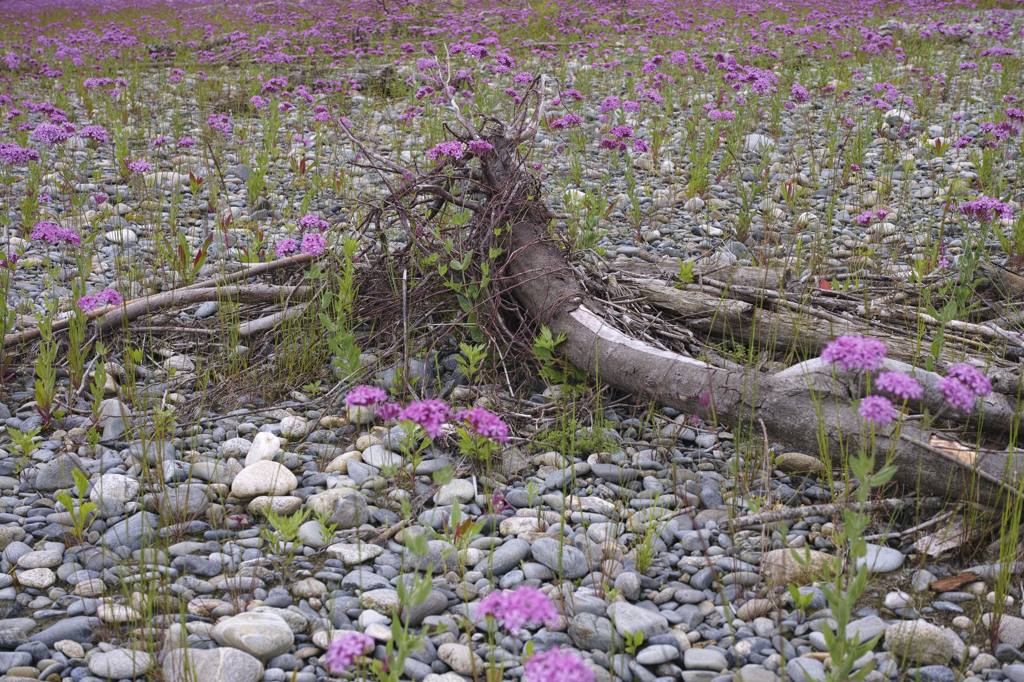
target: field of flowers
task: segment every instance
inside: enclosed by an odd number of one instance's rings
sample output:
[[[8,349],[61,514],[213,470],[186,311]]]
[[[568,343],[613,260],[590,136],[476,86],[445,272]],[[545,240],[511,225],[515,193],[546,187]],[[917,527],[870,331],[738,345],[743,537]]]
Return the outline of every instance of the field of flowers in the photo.
[[[917,516],[870,524],[866,516],[810,513],[733,532],[728,519],[736,512],[850,499],[854,472],[861,504],[894,474],[863,455],[837,476],[817,459],[770,442],[749,445],[715,423],[712,397],[701,394],[702,418],[623,399],[610,406],[556,352],[560,339],[542,336],[531,346],[542,370],[525,382],[479,318],[504,255],[497,242],[469,240],[475,175],[452,175],[430,196],[389,215],[404,186],[440,167],[462,168],[495,152],[492,143],[464,131],[530,114],[544,95],[538,133],[517,149],[553,217],[550,236],[570,259],[591,269],[641,262],[676,263],[682,283],[699,267],[759,267],[853,301],[834,322],[861,320],[892,332],[885,305],[916,306],[917,345],[928,371],[947,373],[935,386],[965,421],[977,398],[1012,390],[949,353],[1003,344],[1002,372],[1024,356],[1024,210],[1024,4],[1019,0],[720,0],[197,1],[2,0],[0,9],[0,664],[3,680],[273,682],[343,679],[564,682],[780,682],[1024,680],[1024,623],[1005,561],[942,590],[928,586],[961,570],[894,528],[962,527]],[[926,391],[908,375],[890,371],[876,387],[905,400],[866,395],[858,412],[872,428],[898,421]],[[726,340],[714,349],[753,373],[792,363],[791,353]],[[879,370],[887,348],[876,340],[870,369],[852,359],[868,341],[846,336],[821,355],[841,368]],[[1003,513],[1002,559],[1015,553],[1020,502]],[[392,312],[393,329],[365,325],[368,307]],[[388,295],[367,304],[359,283],[375,276]],[[996,282],[1001,300],[982,299],[980,281]],[[863,581],[899,569],[883,590]],[[429,284],[452,294],[447,309],[437,304]],[[789,548],[810,549],[809,562],[794,560]],[[970,518],[978,546],[986,521]]]

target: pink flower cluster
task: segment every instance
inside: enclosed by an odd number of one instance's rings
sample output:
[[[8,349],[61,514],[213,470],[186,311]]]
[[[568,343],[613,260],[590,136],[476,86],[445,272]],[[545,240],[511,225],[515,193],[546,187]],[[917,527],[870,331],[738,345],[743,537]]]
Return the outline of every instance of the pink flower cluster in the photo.
[[[493,591],[482,599],[477,609],[478,619],[490,616],[509,630],[518,630],[528,623],[554,625],[558,618],[558,613],[548,596],[535,587],[524,586],[512,591]]]
[[[386,402],[387,396],[385,391],[376,387],[361,385],[352,389],[345,400],[346,405],[377,406],[376,411],[377,416],[384,421],[399,420],[407,420],[418,424],[432,438],[438,438],[441,434],[441,426],[453,419],[464,422],[467,429],[471,432],[491,439],[497,442],[507,442],[509,438],[507,424],[492,412],[480,407],[475,407],[460,411],[453,416],[448,405],[441,400],[433,399],[412,402],[404,408],[393,402]]]
[[[827,344],[820,357],[824,361],[834,363],[843,371],[849,371],[855,369],[861,369],[867,371],[876,371],[881,365],[887,354],[887,349],[884,343],[876,339],[854,335],[845,335],[839,337]]]
[[[56,224],[48,221],[41,221],[36,223],[30,235],[30,239],[35,240],[42,240],[52,244],[63,242],[77,246],[81,246],[81,238],[79,234],[71,229],[63,228]]]
[[[352,664],[357,657],[365,655],[374,645],[374,638],[362,633],[352,631],[343,635],[330,643],[325,659],[327,665],[332,672],[340,672]]]
[[[307,214],[300,218],[298,222],[299,226],[305,230],[310,229],[316,229],[322,232],[329,228],[329,222],[313,214]]]
[[[525,679],[529,682],[595,682],[595,673],[577,653],[557,647],[533,655],[524,663],[525,673]]]
[[[936,382],[935,386],[946,398],[949,403],[969,413],[973,408],[975,396],[984,397],[990,394],[992,390],[991,381],[975,367],[965,364],[958,364],[949,367],[946,376]]]
[[[78,299],[76,306],[84,312],[89,312],[95,309],[107,306],[121,306],[123,303],[123,299],[117,291],[109,289],[104,289],[94,294],[84,296]]]

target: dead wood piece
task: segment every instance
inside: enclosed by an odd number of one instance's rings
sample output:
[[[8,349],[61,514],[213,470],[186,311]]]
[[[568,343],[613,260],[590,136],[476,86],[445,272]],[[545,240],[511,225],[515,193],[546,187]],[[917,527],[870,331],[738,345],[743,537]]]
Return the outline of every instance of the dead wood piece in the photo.
[[[262,332],[271,330],[283,322],[293,319],[301,315],[308,304],[305,302],[282,311],[250,321],[239,324],[238,333],[240,337],[247,337]]]
[[[312,295],[313,289],[309,287],[283,287],[267,285],[224,286],[223,287],[182,290],[174,290],[131,301],[120,307],[109,310],[99,324],[100,331],[107,331],[139,317],[156,311],[177,306],[185,306],[200,302],[223,300],[242,303],[255,303],[278,302],[286,299],[297,300],[304,300]]]
[[[943,507],[946,503],[938,497],[889,499],[871,501],[861,504],[832,503],[797,507],[733,518],[730,522],[731,528],[735,530],[811,516],[832,516],[848,510],[866,513],[881,511],[895,512],[907,507],[915,507],[925,510],[935,510]]]

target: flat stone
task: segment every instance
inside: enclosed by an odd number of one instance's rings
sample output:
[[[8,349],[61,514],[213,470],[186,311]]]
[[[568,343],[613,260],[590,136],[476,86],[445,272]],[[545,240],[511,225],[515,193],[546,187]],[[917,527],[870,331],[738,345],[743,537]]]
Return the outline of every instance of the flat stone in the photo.
[[[905,557],[900,551],[887,547],[872,544],[868,543],[866,547],[867,552],[865,556],[857,559],[857,567],[866,566],[868,573],[884,573],[894,571],[903,564]]]
[[[746,665],[734,673],[734,682],[779,682],[780,678],[776,673],[770,671],[759,665],[754,665]]]
[[[90,657],[88,665],[90,672],[99,677],[107,679],[132,679],[140,676],[149,671],[153,663],[152,657],[147,652],[119,648],[106,652],[97,652]]]
[[[385,467],[397,467],[402,465],[403,461],[401,455],[393,452],[383,445],[372,445],[362,452],[362,461],[371,466],[381,469]]]
[[[267,613],[243,613],[221,621],[213,628],[211,635],[219,645],[234,647],[264,661],[289,650],[293,643],[293,634],[286,621],[276,615]]]
[[[792,682],[823,682],[827,679],[825,668],[823,662],[813,658],[807,657],[800,657],[787,662],[785,669],[786,674]]]
[[[362,594],[361,599],[366,608],[372,609],[380,613],[387,614],[391,613],[401,606],[397,591],[392,588],[384,588],[366,591]]]
[[[700,649],[692,648],[683,652],[683,661],[684,667],[688,670],[708,670],[716,672],[722,672],[728,668],[728,662],[724,655],[720,652],[709,649]]]
[[[826,553],[812,550],[803,550],[780,549],[769,551],[762,556],[761,565],[764,574],[770,584],[774,586],[791,584],[798,585],[805,585],[822,576],[826,564],[832,561],[832,556]],[[805,566],[798,562],[792,552],[798,552],[802,560],[809,558],[809,564]]]
[[[44,589],[49,587],[56,582],[56,575],[50,568],[37,568],[19,572],[17,575],[18,583],[22,586],[39,589]]]
[[[787,452],[776,456],[775,463],[776,468],[786,473],[794,473],[798,474],[811,473],[824,473],[827,469],[825,465],[817,458],[806,454],[794,452]]]
[[[436,505],[441,506],[449,506],[453,504],[456,498],[462,505],[472,500],[474,496],[474,488],[473,484],[470,480],[462,479],[455,479],[440,488],[433,498]]]
[[[678,647],[666,644],[653,644],[636,653],[636,661],[643,665],[656,665],[677,659],[680,655],[680,651]]]
[[[93,642],[96,630],[102,626],[101,621],[97,618],[85,616],[74,616],[57,621],[49,627],[29,637],[30,641],[42,643],[51,647],[56,641],[68,639],[84,644]]]
[[[1000,642],[1007,644],[1017,649],[1024,647],[1024,619],[1017,617],[1003,614],[999,621],[999,628],[998,637]],[[988,613],[982,615],[982,623],[987,628],[991,628],[992,618],[992,614]]]
[[[339,559],[349,566],[355,565],[372,560],[384,553],[384,548],[369,543],[357,545],[349,544],[336,544],[328,546],[326,551],[329,556]]]
[[[945,630],[922,620],[899,622],[888,627],[885,632],[885,642],[898,660],[906,659],[908,664],[929,665],[947,665],[953,656],[954,644]],[[960,641],[960,647],[964,646]]]
[[[337,524],[338,529],[345,529],[354,528],[368,521],[370,516],[365,499],[360,492],[351,488],[340,487],[310,496],[306,502],[306,506],[314,515],[323,513],[327,517],[328,523]]]
[[[607,607],[607,615],[615,625],[616,632],[621,636],[631,635],[639,631],[643,632],[646,641],[655,636],[667,633],[670,625],[665,617],[657,613],[623,602],[615,602]]]
[[[253,446],[253,442],[245,438],[240,437],[236,437],[224,441],[221,445],[221,456],[226,459],[229,458],[241,459],[247,456]],[[262,435],[262,432],[256,435]]]
[[[462,675],[472,675],[474,669],[481,672],[484,668],[484,661],[475,653],[471,652],[467,645],[448,642],[437,648],[438,658],[446,664],[454,671]]]
[[[612,624],[609,619],[587,612],[579,612],[571,618],[569,622],[568,633],[576,646],[582,650],[589,651],[595,650],[602,651],[610,651],[612,647],[612,639],[613,635]],[[616,650],[622,648],[623,640],[615,633]]]
[[[144,542],[149,543],[155,538],[159,527],[159,517],[155,514],[144,512],[140,512],[108,529],[102,537],[102,544],[111,549],[124,546],[133,551],[141,549]]]
[[[486,575],[502,576],[520,564],[530,553],[531,547],[526,541],[516,538],[503,544],[492,551],[486,558],[475,565],[474,570],[479,571]]]
[[[95,503],[99,503],[106,499],[113,499],[122,503],[126,503],[135,499],[140,489],[140,484],[129,476],[118,474],[104,474],[92,482],[92,486],[89,499]]]
[[[171,649],[164,654],[162,669],[166,682],[195,682],[199,679],[203,682],[259,682],[264,676],[264,667],[260,660],[239,649],[227,647],[213,649]]]
[[[572,580],[583,577],[590,571],[589,565],[583,553],[574,547],[565,545],[559,540],[544,537],[535,541],[531,548],[534,559],[539,563],[549,568],[557,575],[561,574],[563,578]]]
[[[281,464],[273,461],[263,460],[244,468],[233,480],[231,490],[233,496],[245,499],[265,495],[278,496],[287,495],[298,487],[298,482],[294,474]]]

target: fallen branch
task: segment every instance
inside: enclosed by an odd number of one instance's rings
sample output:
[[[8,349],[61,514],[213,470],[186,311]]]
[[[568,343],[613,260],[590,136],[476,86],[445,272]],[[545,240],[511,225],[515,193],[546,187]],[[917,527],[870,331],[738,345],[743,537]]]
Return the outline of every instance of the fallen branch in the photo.
[[[217,296],[202,298],[195,295],[179,296],[184,292],[210,289],[223,286],[246,278],[268,273],[286,266],[310,262],[313,258],[308,254],[301,254],[297,256],[279,259],[245,268],[237,272],[166,292],[126,302],[121,308],[109,306],[91,311],[86,314],[86,319],[91,321],[131,307],[133,311],[137,309],[138,305],[164,297],[169,297],[173,302],[175,293],[179,295],[177,302],[202,302],[221,299]],[[37,326],[4,336],[3,347],[8,348],[38,339],[41,331]],[[66,329],[70,322],[70,317],[52,322],[52,331],[57,332]],[[146,306],[142,305],[143,312],[128,317],[129,321],[146,312]],[[151,302],[148,306],[154,310],[170,305],[157,306]],[[111,329],[111,325],[101,323],[101,330]],[[265,302],[265,298],[259,300],[243,302]],[[117,320],[124,319],[122,314]]]
[[[850,504],[842,503],[830,503],[791,508],[733,518],[729,522],[733,531],[756,526],[812,516],[823,516],[828,517],[840,514],[846,510],[862,513],[881,511],[895,512],[907,507],[916,507],[923,510],[935,510],[943,508],[946,503],[938,497],[889,499]]]

